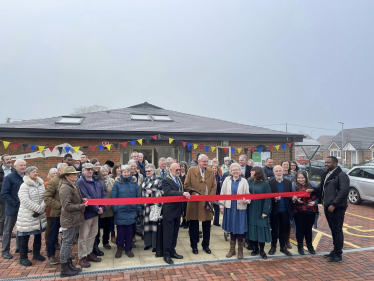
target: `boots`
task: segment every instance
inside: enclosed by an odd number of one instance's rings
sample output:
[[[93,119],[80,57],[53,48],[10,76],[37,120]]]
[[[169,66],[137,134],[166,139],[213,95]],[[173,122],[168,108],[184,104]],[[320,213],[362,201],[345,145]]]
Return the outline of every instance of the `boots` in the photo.
[[[78,262],[81,267],[84,268],[89,268],[91,265],[89,262],[87,257],[83,257],[83,258],[78,261],[80,262]]]
[[[229,258],[236,254],[235,249],[236,243],[236,239],[235,241],[231,240],[230,241],[230,249],[227,255],[225,256],[228,258]]]
[[[307,243],[307,247],[310,254],[315,255],[316,253],[316,252],[312,244],[313,243]]]
[[[77,274],[81,272],[81,269],[79,268],[74,267],[73,262],[72,264],[72,260],[70,257],[68,260],[68,267],[69,267],[71,271],[75,271]]]
[[[69,277],[74,276],[78,274],[78,272],[74,271],[70,268],[68,263],[61,263],[61,277]]]
[[[121,258],[122,256],[122,251],[124,250],[124,246],[117,246],[117,251],[115,255],[115,258]]]
[[[92,252],[97,256],[104,256],[104,253],[99,249],[98,245],[100,241],[100,239],[96,237],[95,240]]]
[[[20,265],[27,266],[31,266],[32,264],[32,263],[28,258],[28,250],[26,250],[20,249]]]
[[[189,227],[189,222],[190,221],[186,220],[185,225],[184,224],[183,229],[188,229]]]
[[[241,241],[242,242],[238,241],[238,253],[237,258],[239,259],[243,259],[243,251],[244,243],[245,242]]]
[[[41,244],[35,244],[34,242],[33,247],[33,260],[41,261],[42,262],[46,260],[46,258],[40,254]]]
[[[290,243],[291,227],[292,226],[287,226],[286,229],[286,246],[288,249],[292,249],[292,245]]]
[[[303,243],[298,243],[297,248],[298,246],[298,253],[301,255],[305,255],[303,247]]]

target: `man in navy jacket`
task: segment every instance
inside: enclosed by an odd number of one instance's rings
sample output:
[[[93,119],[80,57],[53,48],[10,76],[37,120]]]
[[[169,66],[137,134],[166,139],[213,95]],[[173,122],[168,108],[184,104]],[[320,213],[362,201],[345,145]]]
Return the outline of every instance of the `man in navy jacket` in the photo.
[[[20,187],[23,182],[23,178],[26,168],[26,163],[23,159],[19,159],[14,162],[15,171],[5,177],[1,191],[1,195],[2,199],[6,202],[5,215],[5,222],[3,234],[2,249],[2,254],[3,258],[8,259],[12,259],[13,257],[10,253],[10,241],[12,232],[16,222],[20,203],[18,196],[18,192]],[[19,251],[19,241],[17,235],[16,246],[16,252]]]

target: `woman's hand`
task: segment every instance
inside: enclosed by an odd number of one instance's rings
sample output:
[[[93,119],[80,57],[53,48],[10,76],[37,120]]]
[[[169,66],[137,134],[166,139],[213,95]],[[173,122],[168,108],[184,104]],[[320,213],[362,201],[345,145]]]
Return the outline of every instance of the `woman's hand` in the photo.
[[[292,199],[293,203],[294,202],[298,200],[298,197],[297,196],[293,196]]]
[[[315,202],[313,201],[312,201],[307,205],[312,207],[313,206],[315,206]]]
[[[223,214],[224,214],[224,209],[222,209],[224,208],[220,209],[220,213]]]
[[[314,192],[314,189],[306,189],[306,192],[310,193]]]
[[[152,191],[150,190],[146,190],[146,194],[150,195],[151,193],[152,195]]]
[[[262,218],[266,218],[268,216],[266,214],[262,214]]]

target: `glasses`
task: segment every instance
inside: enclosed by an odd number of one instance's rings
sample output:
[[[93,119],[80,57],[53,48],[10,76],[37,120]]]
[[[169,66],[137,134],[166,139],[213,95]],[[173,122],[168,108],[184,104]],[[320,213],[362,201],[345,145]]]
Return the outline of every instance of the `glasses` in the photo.
[[[177,172],[181,170],[179,169],[175,169],[176,172],[177,170]]]
[[[148,173],[152,172],[152,170],[147,170],[144,172]]]

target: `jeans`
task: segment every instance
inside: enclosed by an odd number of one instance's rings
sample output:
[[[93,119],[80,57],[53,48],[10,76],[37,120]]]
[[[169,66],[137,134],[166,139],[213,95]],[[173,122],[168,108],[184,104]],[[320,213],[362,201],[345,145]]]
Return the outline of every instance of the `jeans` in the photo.
[[[287,227],[289,224],[289,217],[287,211],[282,211],[284,212],[279,212],[275,214],[270,216],[270,221],[272,240],[271,245],[275,247],[276,247],[278,238],[279,238],[280,247],[282,248],[285,247],[286,239],[286,233]]]
[[[60,260],[61,264],[64,264],[68,262],[68,260],[71,256],[71,250],[73,243],[75,240],[77,233],[78,235],[79,230],[79,226],[75,227],[66,229],[68,230],[63,230],[62,233],[62,241],[60,253]]]
[[[48,249],[47,256],[50,257],[53,255],[55,255],[55,244],[58,239],[60,224],[60,217],[51,217],[51,222],[50,231],[48,239]]]
[[[334,249],[333,251],[335,255],[336,256],[340,257],[342,255],[343,251],[342,252],[344,240],[343,230],[344,216],[345,216],[346,208],[335,208],[333,212],[332,213],[328,211],[328,207],[324,208],[325,215],[331,231],[333,240]]]

